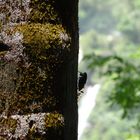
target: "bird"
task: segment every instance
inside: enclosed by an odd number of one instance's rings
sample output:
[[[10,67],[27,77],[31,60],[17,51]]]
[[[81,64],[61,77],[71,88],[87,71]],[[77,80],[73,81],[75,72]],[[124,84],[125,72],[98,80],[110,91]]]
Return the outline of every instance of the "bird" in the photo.
[[[4,51],[8,51],[10,48],[10,47],[2,42],[0,42],[0,52]]]
[[[81,91],[84,87],[86,83],[87,79],[87,73],[85,71],[84,73],[80,72],[79,76],[78,85],[78,90]]]

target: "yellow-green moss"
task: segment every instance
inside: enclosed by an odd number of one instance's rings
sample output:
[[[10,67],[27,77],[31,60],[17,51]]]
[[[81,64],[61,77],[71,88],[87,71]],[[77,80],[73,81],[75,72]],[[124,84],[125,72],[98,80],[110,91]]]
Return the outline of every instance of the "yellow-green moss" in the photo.
[[[15,131],[17,126],[17,120],[16,120],[12,118],[0,118],[0,128],[4,128],[1,130],[1,132],[6,131],[4,132],[9,131],[10,131],[10,133],[14,134]]]
[[[61,114],[57,112],[52,112],[54,113],[47,113],[45,117],[45,124],[46,128],[50,128],[48,127],[55,128],[64,126],[63,118],[62,114]]]
[[[27,135],[27,139],[34,140],[42,140],[53,139],[57,139],[63,136],[60,134],[62,133],[64,125],[64,120],[63,115],[57,112],[58,111],[53,111],[55,112],[46,113],[44,121],[45,129],[45,131],[46,133],[40,135],[40,133],[39,133],[37,128],[36,130],[36,125],[33,125],[29,130]]]
[[[6,30],[6,34],[10,36],[17,32],[23,36],[22,44],[23,46],[23,53],[18,59],[18,63],[14,64],[16,68],[15,70],[16,75],[11,79],[12,83],[16,90],[6,94],[7,97],[10,93],[10,101],[7,100],[9,108],[7,114],[17,114],[15,113],[23,114],[41,112],[53,110],[57,108],[57,101],[55,93],[56,93],[55,84],[55,78],[57,69],[63,64],[63,58],[68,54],[70,46],[70,38],[65,30],[60,23],[57,12],[55,8],[55,0],[46,0],[48,1],[40,0],[31,0],[30,5],[31,11],[28,17],[29,23],[15,25],[15,27],[10,27]],[[1,111],[1,112],[5,110],[5,105]],[[17,101],[18,98],[18,103]]]
[[[44,44],[53,43],[51,42],[57,40],[61,41],[60,35],[64,33],[66,34],[66,32],[62,26],[61,24],[55,25],[47,23],[49,24],[32,23],[29,24],[21,24],[17,26],[16,25],[16,29],[20,31],[20,32],[24,34],[23,35],[24,43],[35,44],[39,44],[37,43],[44,45]],[[59,41],[58,43],[57,41],[58,45],[60,45]]]
[[[40,23],[44,23],[48,22],[53,23],[58,23],[60,19],[59,20],[57,12],[54,6],[55,2],[55,0],[45,0],[47,1],[41,0],[31,0],[30,5],[31,9],[32,9],[29,15],[29,21],[37,23],[39,22]]]
[[[31,0],[30,3],[31,12],[28,16],[28,23],[17,25],[13,30],[13,26],[6,30],[6,34],[10,36],[17,32],[23,35],[22,46],[19,42],[20,47],[23,47],[23,53],[19,59],[18,63],[14,62],[14,63],[10,62],[14,67],[14,73],[13,77],[9,79],[14,87],[14,91],[9,92],[5,91],[1,93],[0,101],[2,101],[1,106],[3,106],[2,111],[0,108],[0,113],[4,113],[8,116],[15,114],[24,114],[40,112],[51,112],[55,110],[60,109],[58,106],[58,102],[56,98],[56,87],[55,83],[56,73],[58,67],[63,64],[63,55],[66,55],[69,50],[70,44],[70,39],[67,34],[65,30],[60,23],[61,23],[59,16],[55,8],[55,0]],[[64,126],[63,116],[57,112],[47,113],[44,121],[46,130],[52,128],[59,128]],[[10,128],[10,132],[13,133],[15,132],[17,125],[17,121],[11,118],[0,118],[0,126],[9,130]],[[31,139],[36,140],[46,140],[44,136],[36,138],[36,130],[32,129],[29,133],[27,137],[31,140]],[[6,76],[10,75],[6,70]],[[0,54],[1,57],[6,54]],[[10,18],[7,16],[7,21]]]
[[[53,49],[56,49],[60,48],[60,50],[63,49],[63,43],[67,43],[67,45],[65,46],[68,50],[69,46],[69,41],[66,42],[62,37],[66,33],[64,29],[61,25],[43,24],[35,23],[37,24],[32,23],[32,24],[19,25],[16,29],[17,30],[23,34],[23,43],[26,48],[25,49],[26,53],[32,57],[33,57],[34,61],[37,60],[46,60],[44,61],[50,60],[56,63],[58,59],[56,55],[52,55],[51,53],[54,52]],[[49,50],[49,52],[46,51],[49,49],[51,49],[53,50]],[[57,50],[57,54],[59,53]],[[56,54],[56,52],[54,53]]]
[[[8,51],[4,51],[0,52],[0,57],[3,57],[6,53]]]
[[[18,80],[20,84],[19,85],[16,90],[17,93],[19,98],[19,101],[16,106],[22,110],[22,111],[20,112],[25,114],[31,112],[39,112],[44,110],[44,107],[47,111],[50,107],[51,110],[56,104],[56,100],[54,96],[52,94],[53,90],[49,88],[49,84],[52,88],[52,81],[50,81],[50,77],[51,73],[46,73],[48,72],[47,69],[44,73],[44,71],[39,72],[41,71],[36,67],[37,66],[31,65],[28,69],[24,68],[24,71],[20,70],[22,73],[21,78]]]
[[[19,113],[24,114],[31,112],[36,112],[52,110],[52,109],[56,108],[57,104],[56,98],[54,94],[55,78],[55,72],[58,66],[62,64],[63,60],[62,61],[63,54],[67,54],[66,53],[69,49],[70,40],[67,39],[69,38],[63,38],[63,36],[67,34],[66,33],[64,29],[61,25],[43,24],[37,23],[33,23],[31,24],[21,24],[15,27],[14,31],[19,33],[23,35],[23,44],[25,57],[24,59],[28,62],[20,61],[18,62],[16,71],[19,76],[13,79],[16,83],[16,91],[19,101],[20,102],[13,101],[13,103],[11,109],[16,110],[20,109]]]
[[[9,100],[7,100],[9,108],[7,114],[16,114],[17,111],[20,114],[24,114],[42,112],[55,110],[58,106],[58,102],[56,98],[57,98],[55,94],[57,94],[55,81],[57,69],[62,65],[64,60],[64,56],[66,56],[69,51],[70,43],[70,39],[62,25],[45,24],[35,23],[29,24],[20,24],[16,26],[12,29],[6,31],[13,34],[17,32],[23,36],[22,45],[23,43],[23,53],[24,57],[16,64],[10,64],[15,66],[11,68],[15,69],[14,70],[14,76],[10,80],[12,83],[14,91],[5,93]],[[0,111],[4,111],[5,106],[4,106],[2,110]],[[9,93],[10,95],[10,100],[9,97]],[[18,98],[18,103],[17,101]]]

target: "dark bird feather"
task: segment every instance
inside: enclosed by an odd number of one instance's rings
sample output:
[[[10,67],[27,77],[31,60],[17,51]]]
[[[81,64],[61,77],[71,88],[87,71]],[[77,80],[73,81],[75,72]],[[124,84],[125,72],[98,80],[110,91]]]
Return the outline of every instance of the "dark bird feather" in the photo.
[[[79,80],[78,87],[79,91],[83,89],[85,84],[87,80],[87,73],[86,72],[82,73],[80,71]]]

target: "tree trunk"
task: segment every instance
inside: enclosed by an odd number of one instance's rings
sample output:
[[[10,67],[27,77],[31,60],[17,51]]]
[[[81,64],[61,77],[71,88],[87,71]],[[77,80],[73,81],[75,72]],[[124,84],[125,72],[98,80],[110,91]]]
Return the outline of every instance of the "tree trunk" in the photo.
[[[22,140],[22,139],[29,140],[53,140],[51,139],[60,140],[77,140],[77,124],[78,120],[77,101],[77,82],[78,44],[78,0],[67,0],[69,1],[61,0],[60,1],[52,0],[2,0],[0,3],[0,139],[5,140],[11,140],[15,139]]]

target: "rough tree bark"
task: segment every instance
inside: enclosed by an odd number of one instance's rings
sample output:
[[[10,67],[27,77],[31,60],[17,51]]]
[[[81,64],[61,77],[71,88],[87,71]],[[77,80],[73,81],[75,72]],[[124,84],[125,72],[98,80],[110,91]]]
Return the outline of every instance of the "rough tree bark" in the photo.
[[[78,0],[24,0],[0,0],[0,140],[53,140],[51,139],[60,140],[77,140],[77,125],[78,121],[77,100],[77,81],[78,45]]]

